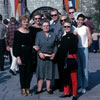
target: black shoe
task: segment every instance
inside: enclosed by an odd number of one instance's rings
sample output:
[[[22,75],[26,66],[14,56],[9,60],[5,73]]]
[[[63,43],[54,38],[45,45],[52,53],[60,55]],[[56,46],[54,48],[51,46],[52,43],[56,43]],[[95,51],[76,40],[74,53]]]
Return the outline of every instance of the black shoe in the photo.
[[[71,94],[68,95],[64,94],[58,97],[62,98],[71,97]]]
[[[48,92],[48,94],[53,94],[53,90],[51,90],[46,92]]]
[[[33,94],[39,94],[43,92],[43,90],[39,91],[37,91]]]
[[[10,68],[9,72],[13,75],[16,75],[16,73],[12,70]]]
[[[77,100],[77,97],[75,96],[73,96],[72,100]]]
[[[18,71],[20,70],[16,71],[16,73],[21,73]]]

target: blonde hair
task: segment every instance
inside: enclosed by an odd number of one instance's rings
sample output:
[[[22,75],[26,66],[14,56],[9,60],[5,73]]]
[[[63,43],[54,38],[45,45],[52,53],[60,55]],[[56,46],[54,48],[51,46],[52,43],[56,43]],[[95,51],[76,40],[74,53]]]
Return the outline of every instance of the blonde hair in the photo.
[[[24,16],[20,16],[19,19],[19,23],[23,22],[21,21],[24,20],[28,19],[29,22],[29,16],[27,15],[22,15]]]

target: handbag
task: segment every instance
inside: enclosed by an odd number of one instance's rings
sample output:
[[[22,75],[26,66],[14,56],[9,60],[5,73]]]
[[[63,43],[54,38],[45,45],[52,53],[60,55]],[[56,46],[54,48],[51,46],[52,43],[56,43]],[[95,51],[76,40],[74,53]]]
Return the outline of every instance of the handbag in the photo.
[[[64,68],[71,69],[77,69],[78,63],[77,65],[77,60],[74,58],[67,58],[66,56],[65,61],[65,63]]]

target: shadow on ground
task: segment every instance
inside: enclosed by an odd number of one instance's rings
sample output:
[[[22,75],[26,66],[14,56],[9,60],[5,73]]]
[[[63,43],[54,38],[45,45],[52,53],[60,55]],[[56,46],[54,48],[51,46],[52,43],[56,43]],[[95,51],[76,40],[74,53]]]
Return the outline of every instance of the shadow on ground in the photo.
[[[87,92],[94,88],[95,87],[100,84],[100,70],[95,71],[97,72],[89,72],[89,86]],[[83,95],[84,94],[78,94],[78,98]]]
[[[11,76],[7,74],[5,73],[7,72],[0,72],[0,84],[5,82],[11,78]]]

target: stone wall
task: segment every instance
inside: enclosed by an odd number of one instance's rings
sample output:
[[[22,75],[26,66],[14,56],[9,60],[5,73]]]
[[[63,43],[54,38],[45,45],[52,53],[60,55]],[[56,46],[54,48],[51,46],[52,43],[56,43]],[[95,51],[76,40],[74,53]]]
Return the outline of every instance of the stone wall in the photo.
[[[96,0],[80,0],[79,4],[80,2],[79,7],[79,11],[84,13],[86,15],[91,15],[95,10],[94,5],[96,2]]]
[[[51,7],[55,8],[59,10],[59,12],[63,12],[63,0],[27,0],[28,10],[29,8],[30,13],[34,11],[35,9],[45,6]]]
[[[9,0],[5,0],[5,6],[4,4],[4,0],[0,0],[0,14],[4,15],[3,16],[3,18],[9,18],[11,15],[12,10],[11,12],[11,6]]]
[[[51,7],[55,8],[59,10],[59,12],[63,13],[63,0],[27,0],[27,5],[28,9],[30,12],[30,13],[37,9],[38,8],[45,6]],[[94,6],[93,8],[93,4],[97,1],[95,0],[80,0],[79,11],[83,12],[85,15],[89,15],[95,11]],[[5,17],[3,18],[8,18],[12,16],[11,5],[9,0],[6,0],[5,0],[6,2],[6,6],[4,6],[4,0],[1,0],[0,1],[0,13]],[[8,4],[7,2],[8,1]]]

